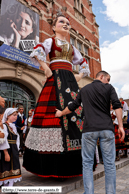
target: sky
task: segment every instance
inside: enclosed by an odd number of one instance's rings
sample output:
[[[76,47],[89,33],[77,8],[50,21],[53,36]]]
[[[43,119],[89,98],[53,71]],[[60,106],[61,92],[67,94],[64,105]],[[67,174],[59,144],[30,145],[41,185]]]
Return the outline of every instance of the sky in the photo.
[[[111,79],[110,83],[114,86],[118,95],[118,97],[123,97],[123,99],[128,99],[129,97],[129,0],[91,0],[93,13],[96,15],[96,21],[99,26],[99,39],[102,70],[106,71],[111,75]]]

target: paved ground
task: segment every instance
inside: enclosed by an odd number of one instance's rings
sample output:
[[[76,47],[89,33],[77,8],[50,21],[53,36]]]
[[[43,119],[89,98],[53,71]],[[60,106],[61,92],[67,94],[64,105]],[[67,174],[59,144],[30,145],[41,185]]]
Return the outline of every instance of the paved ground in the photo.
[[[129,165],[126,165],[126,166],[116,171],[116,178],[117,176],[116,183],[116,194],[129,194]],[[94,189],[95,187],[94,193],[97,194],[105,194],[105,176],[103,177],[98,179],[94,181]],[[84,190],[83,186],[82,185],[79,189],[73,190],[72,192],[66,193],[69,194],[83,194]]]
[[[62,194],[83,194],[84,190],[83,186],[83,182],[82,177],[78,177],[74,178],[66,179],[63,181],[53,178],[45,178],[39,177],[27,171],[22,167],[21,170],[22,170],[22,181],[20,182],[15,183],[14,186],[40,186],[38,187],[45,186],[61,186],[62,188]],[[117,193],[115,194],[129,194],[129,158],[125,158],[127,159],[121,159],[120,161],[116,162],[117,176]],[[104,167],[102,164],[98,164],[96,171],[92,174],[94,174],[94,178],[95,194],[105,194],[105,190],[104,171]],[[22,158],[20,158],[21,166],[22,166]],[[24,193],[22,192],[22,194],[26,194]],[[28,193],[31,194],[33,193]]]

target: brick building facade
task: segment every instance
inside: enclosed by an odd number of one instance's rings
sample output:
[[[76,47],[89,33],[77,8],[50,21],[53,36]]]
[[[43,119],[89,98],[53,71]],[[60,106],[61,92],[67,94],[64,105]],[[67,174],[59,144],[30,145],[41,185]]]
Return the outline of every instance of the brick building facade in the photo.
[[[39,29],[40,35],[40,42],[42,42],[47,38],[53,37],[54,35],[52,29],[52,23],[58,12],[61,12],[69,18],[71,26],[70,34],[68,38],[68,42],[69,40],[82,54],[87,60],[89,64],[90,69],[91,73],[90,77],[95,78],[96,73],[101,70],[100,50],[99,45],[99,34],[98,25],[96,22],[94,13],[92,11],[92,1],[86,0],[18,0],[22,3],[29,7],[40,15]],[[73,69],[78,72],[78,67],[77,67]]]
[[[88,63],[91,72],[90,77],[85,77],[81,79],[78,83],[80,88],[87,84],[92,82],[95,77],[96,73],[101,70],[100,50],[99,45],[99,37],[98,24],[96,23],[95,16],[92,11],[92,1],[86,0],[16,0],[19,2],[29,8],[35,12],[39,15],[39,41],[42,42],[46,39],[54,36],[52,29],[52,23],[58,13],[61,12],[69,18],[71,26],[70,32],[67,38],[68,41],[77,48],[86,59]],[[43,86],[43,82],[45,79],[44,73],[41,69],[37,69],[28,65],[25,63],[23,63],[6,58],[0,56],[0,95],[6,99],[7,103],[6,107],[15,107],[19,103],[23,104],[26,109],[26,115],[29,108],[32,107],[33,109],[32,103],[35,104],[37,100]],[[78,73],[78,66],[73,66],[73,73]],[[16,94],[16,88],[19,88],[20,97],[18,91]],[[49,63],[49,58],[47,58],[47,63]],[[1,47],[1,41],[0,44]]]

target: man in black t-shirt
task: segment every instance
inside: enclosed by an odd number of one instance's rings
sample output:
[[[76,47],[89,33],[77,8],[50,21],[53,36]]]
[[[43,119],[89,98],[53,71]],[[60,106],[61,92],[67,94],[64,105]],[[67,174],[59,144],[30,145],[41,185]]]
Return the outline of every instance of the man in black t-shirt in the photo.
[[[122,110],[121,104],[118,98],[115,90],[113,86],[109,83],[110,79],[110,75],[105,71],[101,71],[96,75],[96,79],[91,83],[83,87],[78,94],[75,100],[66,107],[63,111],[57,110],[55,117],[59,117],[68,114],[75,110],[79,107],[82,102],[83,106],[83,109],[85,117],[84,122],[82,134],[82,148],[83,170],[83,181],[85,190],[84,194],[94,194],[93,173],[94,154],[98,138],[99,138],[105,170],[105,186],[107,194],[111,193],[114,194],[116,193],[116,178],[115,155],[115,143],[114,128],[111,117],[110,112],[110,106],[111,102],[114,110],[115,110],[116,116],[118,120],[119,126],[118,132],[122,142],[123,138],[124,140],[125,134],[122,122]]]

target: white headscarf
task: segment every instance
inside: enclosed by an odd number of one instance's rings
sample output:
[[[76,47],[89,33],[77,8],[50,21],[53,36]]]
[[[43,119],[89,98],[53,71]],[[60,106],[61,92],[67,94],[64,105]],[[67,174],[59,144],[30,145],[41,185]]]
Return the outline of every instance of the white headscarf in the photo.
[[[30,117],[28,117],[28,121],[31,122],[32,122],[32,121],[34,114],[34,110],[32,109],[28,110],[32,112],[32,116]]]
[[[127,103],[124,101],[123,107],[123,111],[125,111],[129,110]]]
[[[2,121],[4,124],[7,120],[7,117],[17,111],[18,111],[17,108],[7,108],[4,113]]]

